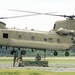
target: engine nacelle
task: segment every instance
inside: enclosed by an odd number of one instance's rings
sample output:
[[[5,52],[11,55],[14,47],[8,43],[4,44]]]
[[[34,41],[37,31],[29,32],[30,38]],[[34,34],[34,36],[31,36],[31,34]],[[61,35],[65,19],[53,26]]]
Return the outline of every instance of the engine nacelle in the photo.
[[[6,24],[5,23],[0,21],[0,28],[6,28]]]
[[[68,34],[73,35],[74,34],[74,30],[69,30],[61,28],[60,27],[57,31],[58,34],[63,35],[70,35]]]

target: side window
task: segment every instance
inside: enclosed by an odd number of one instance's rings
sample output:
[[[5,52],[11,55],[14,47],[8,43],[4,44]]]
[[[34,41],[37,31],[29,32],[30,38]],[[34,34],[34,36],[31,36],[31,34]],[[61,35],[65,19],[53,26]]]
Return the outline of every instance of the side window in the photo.
[[[8,33],[3,33],[3,38],[8,38]]]
[[[36,38],[33,36],[31,36],[31,39],[34,40]]]
[[[23,37],[20,35],[18,35],[18,38],[21,39]]]
[[[55,23],[53,29],[55,29],[56,25]]]
[[[44,41],[47,41],[47,38],[44,38]]]

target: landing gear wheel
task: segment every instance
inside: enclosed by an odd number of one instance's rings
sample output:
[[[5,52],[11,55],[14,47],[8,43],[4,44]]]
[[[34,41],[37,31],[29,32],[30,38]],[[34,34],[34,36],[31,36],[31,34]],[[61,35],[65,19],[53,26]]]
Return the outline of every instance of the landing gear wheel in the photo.
[[[21,55],[25,55],[26,53],[25,49],[24,51],[23,49],[21,52]]]
[[[10,53],[13,55],[13,54],[17,52],[14,50],[13,49]]]
[[[65,56],[69,56],[69,52],[67,51],[66,50]]]
[[[57,56],[58,54],[58,52],[56,50],[54,53],[54,56]]]

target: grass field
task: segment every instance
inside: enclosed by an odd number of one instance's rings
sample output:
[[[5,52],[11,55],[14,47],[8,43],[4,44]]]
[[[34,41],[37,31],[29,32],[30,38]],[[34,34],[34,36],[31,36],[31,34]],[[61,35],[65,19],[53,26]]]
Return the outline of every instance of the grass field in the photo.
[[[46,59],[46,61],[47,61],[51,64],[57,63],[60,64],[65,64],[63,63],[68,64],[74,64],[75,62],[75,58],[73,57],[57,57],[53,58],[55,57],[51,58],[53,57]],[[0,62],[6,63],[9,62],[13,62],[13,58],[6,57],[2,57],[2,59],[0,56]],[[26,60],[29,61],[34,61],[36,59],[32,58],[24,58],[25,62]],[[43,58],[42,60],[44,60]]]
[[[0,69],[0,75],[75,75],[75,72],[52,72],[44,71],[32,70],[23,70],[25,69],[21,70],[14,69],[16,70],[12,69]]]
[[[54,64],[52,63],[64,64],[64,63],[67,64],[74,64],[75,63],[75,59],[52,59],[48,60],[50,64],[51,63]]]
[[[24,69],[10,69],[6,68],[8,69],[2,69],[1,67],[0,71],[0,75],[75,75],[75,72],[56,72],[44,71],[38,70]],[[51,59],[53,58],[49,59],[46,59],[50,62],[48,63],[54,64],[58,63],[59,64],[65,64],[63,63],[68,64],[75,64],[75,59],[70,59],[72,58],[68,59],[70,58],[66,59],[61,59],[63,58],[59,59],[53,59],[55,58]],[[5,58],[2,59],[1,57],[0,62],[1,63],[6,63],[11,62],[12,64],[13,60],[11,59],[5,59],[7,58],[3,59]],[[28,60],[34,60],[32,59],[25,59]]]

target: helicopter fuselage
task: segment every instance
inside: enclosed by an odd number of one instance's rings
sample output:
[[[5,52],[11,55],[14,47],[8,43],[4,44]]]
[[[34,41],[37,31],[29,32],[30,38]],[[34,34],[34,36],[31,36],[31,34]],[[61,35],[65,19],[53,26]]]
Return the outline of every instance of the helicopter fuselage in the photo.
[[[60,35],[57,33],[55,32],[57,31],[44,32],[46,31],[40,31],[30,30],[20,29],[10,28],[12,29],[6,28],[2,29],[1,27],[0,32],[0,46],[12,47],[23,48],[39,49],[46,50],[66,50],[73,46],[74,45],[72,37],[72,35]]]

